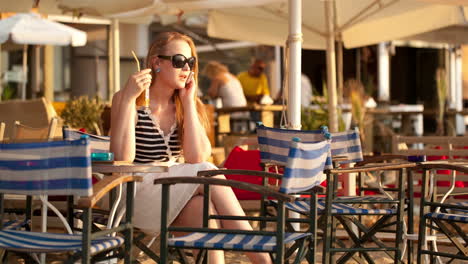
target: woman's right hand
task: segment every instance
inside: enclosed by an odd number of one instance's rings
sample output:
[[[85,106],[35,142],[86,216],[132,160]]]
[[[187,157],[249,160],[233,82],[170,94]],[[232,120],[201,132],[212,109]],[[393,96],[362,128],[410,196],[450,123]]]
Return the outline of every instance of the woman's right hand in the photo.
[[[143,92],[150,87],[152,79],[151,70],[151,69],[147,68],[149,69],[144,69],[138,72],[137,72],[130,76],[125,86],[124,90],[127,98],[131,98],[135,99]]]

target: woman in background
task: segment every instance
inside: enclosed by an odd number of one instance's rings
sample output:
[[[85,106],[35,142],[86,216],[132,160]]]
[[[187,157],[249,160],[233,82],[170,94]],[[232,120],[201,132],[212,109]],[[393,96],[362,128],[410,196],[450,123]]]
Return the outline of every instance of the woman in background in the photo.
[[[212,98],[220,97],[222,101],[222,107],[243,107],[248,105],[240,82],[237,77],[230,73],[226,66],[216,61],[209,61],[202,71],[204,75],[210,78],[211,84],[208,90],[208,95]],[[244,122],[249,119],[249,112],[235,112],[230,115],[233,131],[234,132],[242,132],[248,128],[243,126]],[[235,122],[240,121],[242,122]]]

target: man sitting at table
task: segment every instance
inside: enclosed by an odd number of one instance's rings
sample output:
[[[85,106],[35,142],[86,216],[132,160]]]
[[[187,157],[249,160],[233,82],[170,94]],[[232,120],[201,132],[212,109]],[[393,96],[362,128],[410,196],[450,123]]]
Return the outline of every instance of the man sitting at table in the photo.
[[[264,72],[266,65],[264,61],[259,59],[256,59],[247,71],[242,72],[237,76],[242,85],[245,97],[249,103],[259,103],[261,99],[264,95],[270,95],[269,84],[268,86],[268,81]]]

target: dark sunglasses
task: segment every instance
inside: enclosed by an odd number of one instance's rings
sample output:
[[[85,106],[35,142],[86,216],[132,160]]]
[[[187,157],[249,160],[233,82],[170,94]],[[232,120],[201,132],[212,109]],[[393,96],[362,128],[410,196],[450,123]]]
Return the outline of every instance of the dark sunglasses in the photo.
[[[196,60],[196,58],[195,57],[191,57],[187,59],[184,55],[180,54],[177,54],[172,56],[158,55],[158,59],[159,58],[167,60],[171,60],[173,68],[183,68],[185,65],[187,63],[191,70],[195,66]]]

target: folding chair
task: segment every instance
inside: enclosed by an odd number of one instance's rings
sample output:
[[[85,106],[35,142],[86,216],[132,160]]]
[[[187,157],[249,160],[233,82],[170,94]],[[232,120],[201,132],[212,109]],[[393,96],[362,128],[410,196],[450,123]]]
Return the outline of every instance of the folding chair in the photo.
[[[311,130],[307,131],[301,130],[280,129],[267,127],[259,123],[257,129],[258,141],[260,149],[260,156],[262,164],[266,170],[271,167],[276,167],[278,173],[278,166],[285,166],[288,158],[289,143],[292,138],[297,137],[306,142],[315,142],[325,140],[331,136],[326,126],[319,130]],[[347,163],[361,160],[362,155],[359,141],[359,135],[357,130],[352,130],[349,134],[345,133],[336,133],[336,140],[333,136],[331,140],[332,148],[331,152],[341,156],[341,163]],[[263,177],[263,185],[266,186],[268,178],[276,178],[281,179],[281,177],[267,172],[263,172],[243,170],[222,170],[221,172],[211,171],[205,171],[199,172],[198,176],[209,176],[221,173],[226,174],[231,174],[250,175]],[[286,208],[291,211],[307,216],[306,218],[314,217],[310,215],[310,199],[297,199],[292,203],[286,203]],[[269,199],[265,196],[261,198],[260,215],[266,215],[267,211],[266,206],[271,205],[276,206],[276,201]],[[291,224],[295,222],[298,223],[308,220],[301,219],[298,217],[288,218],[288,230],[294,232],[294,228]],[[329,169],[332,168],[332,161],[331,156],[327,157],[325,168]],[[310,247],[311,256],[315,256],[316,240],[314,240]],[[324,207],[324,200],[319,198],[319,209],[318,213],[322,214]],[[294,253],[294,245],[288,252],[289,253]],[[261,222],[261,228],[265,229],[265,222]],[[314,263],[314,258],[310,258],[309,263]],[[355,141],[359,142],[357,146]]]
[[[109,210],[105,209],[94,209],[92,224],[92,228],[96,231],[101,230],[102,226],[107,226],[109,228],[116,223],[121,221],[122,211],[118,215],[117,210],[119,209],[118,202],[120,199],[122,190],[120,186],[118,189],[110,192],[107,197],[109,201],[109,205],[114,205]],[[98,153],[109,153],[110,149],[110,136],[100,136],[84,132],[64,126],[62,132],[65,140],[76,140],[85,137],[90,141],[91,153],[91,158],[95,157],[99,160]],[[149,248],[155,239],[154,236],[149,243],[145,245],[142,241],[147,235],[135,228],[136,233],[133,240],[134,245],[149,257],[156,262],[159,262],[159,257]],[[80,210],[68,215],[68,221],[72,226],[74,219],[83,219],[83,212]],[[136,163],[128,173],[133,174],[147,171],[147,165],[136,165]],[[100,173],[93,173],[94,179],[102,180],[104,175]],[[73,205],[73,197],[69,197],[68,204],[71,208]]]
[[[423,170],[423,180],[420,215],[419,229],[418,252],[417,263],[451,263],[457,260],[464,261],[468,261],[468,237],[466,232],[468,225],[468,203],[465,196],[468,195],[468,187],[466,184],[468,177],[468,164],[458,163],[438,162],[428,162],[420,165],[415,169]],[[437,180],[446,180],[450,181],[450,185],[444,188],[437,186]],[[450,243],[449,249],[440,250],[438,247],[442,240]],[[465,179],[465,183],[461,184],[455,182]],[[448,170],[450,174],[442,174],[443,170]],[[429,247],[426,246],[429,241],[431,242]]]
[[[19,121],[14,121],[13,133],[10,142],[24,142],[33,140],[40,141],[51,140],[54,136],[58,121],[57,117],[52,117],[48,126],[40,127],[31,127],[23,124]],[[12,229],[26,228],[29,229],[29,224],[32,218],[33,209],[26,206],[22,203],[28,204],[32,203],[32,196],[27,195],[25,199],[22,195],[6,195],[5,199],[8,201],[8,205],[5,212],[17,215],[25,215],[24,219],[11,219],[7,221],[5,228]],[[47,217],[44,213],[47,209],[46,204],[43,207],[43,223],[45,223]],[[27,209],[24,211],[25,206]],[[17,207],[22,207],[21,209]]]
[[[369,165],[350,168],[340,168],[332,169],[327,171],[327,189],[324,214],[325,214],[325,238],[323,258],[323,263],[345,263],[352,258],[357,258],[358,263],[365,261],[356,257],[354,253],[359,253],[369,263],[375,263],[369,253],[379,251],[385,252],[397,262],[401,261],[401,250],[399,247],[403,238],[403,221],[405,202],[405,175],[402,170],[414,167],[416,163],[404,162],[395,164]],[[341,197],[336,197],[337,182],[339,174],[371,172],[369,171],[397,171],[398,175],[397,180],[396,187],[393,188],[383,187],[379,189],[384,192],[385,196]],[[351,240],[352,245],[347,247],[336,238],[336,219],[340,222]],[[394,233],[395,246],[391,247],[385,245],[382,240],[377,237],[377,233],[388,233],[390,232]],[[361,222],[362,216],[372,216],[381,217],[369,228]],[[387,208],[365,208],[365,205],[387,205]],[[337,260],[333,260],[333,255],[338,252],[345,253]],[[373,243],[374,247],[364,247],[369,243]],[[392,226],[396,227],[392,230],[388,229]],[[388,252],[394,252],[393,256]],[[392,217],[396,220],[391,221]]]
[[[7,193],[18,194],[47,195],[71,195],[80,196],[78,204],[84,211],[84,219],[83,230],[81,234],[71,234],[40,232],[34,232],[23,230],[8,230],[0,227],[0,248],[19,254],[26,253],[70,252],[74,253],[68,258],[67,263],[74,263],[79,260],[83,263],[90,263],[91,259],[95,260],[119,257],[125,258],[125,263],[131,263],[131,255],[133,228],[132,224],[134,181],[141,181],[141,177],[129,176],[110,176],[96,185],[92,186],[91,181],[91,164],[89,142],[86,138],[73,141],[56,141],[29,143],[20,143],[0,144],[0,201],[3,206],[3,195]],[[120,225],[116,228],[93,233],[91,231],[91,220],[92,208],[103,195],[116,186],[123,183],[127,183],[127,201],[126,223]],[[122,232],[125,238],[109,236],[108,235],[115,232]],[[121,249],[112,256],[106,255],[115,249]],[[4,218],[3,207],[0,205],[0,217]],[[125,243],[124,250],[120,247]]]
[[[201,260],[206,254],[206,250],[224,250],[269,252],[275,255],[274,263],[283,263],[285,254],[285,245],[298,240],[302,240],[296,256],[296,262],[307,256],[311,257],[308,251],[308,244],[314,239],[316,219],[312,217],[308,219],[309,229],[305,232],[285,233],[285,203],[296,199],[286,194],[307,191],[311,196],[316,198],[314,187],[318,186],[325,178],[323,172],[329,153],[330,144],[328,140],[317,143],[303,143],[296,139],[291,143],[285,171],[279,191],[265,186],[260,186],[237,181],[216,179],[204,177],[182,177],[164,178],[155,180],[154,184],[162,184],[161,233],[161,263],[167,263],[167,256],[168,248],[192,248],[201,249],[197,262]],[[229,219],[229,216],[208,216],[208,210],[210,185],[217,185],[228,186],[258,192],[277,200],[277,212],[276,216],[256,218],[256,220],[269,221],[276,223],[276,231],[254,231],[215,229],[208,228],[208,219]],[[204,184],[204,197],[203,228],[169,227],[167,209],[170,205],[169,199],[170,186],[177,183]],[[168,238],[168,232],[187,232],[191,234],[180,237]],[[311,215],[315,215],[315,199],[310,199]],[[242,220],[255,220],[251,217],[237,217],[233,219]],[[270,173],[271,176],[279,177],[281,175]]]
[[[400,169],[394,165],[379,166],[373,165],[358,169],[340,169],[328,170],[329,174],[327,186],[327,195],[325,199],[317,199],[318,214],[327,216],[321,221],[325,223],[323,227],[325,240],[324,251],[324,258],[331,259],[330,250],[332,242],[341,247],[345,246],[335,235],[334,229],[328,229],[335,226],[334,221],[338,219],[346,224],[345,230],[351,238],[354,234],[354,229],[350,223],[360,225],[362,232],[368,233],[369,237],[379,242],[375,237],[372,232],[366,230],[360,222],[362,215],[379,215],[386,214],[397,215],[398,211],[395,209],[367,209],[361,205],[373,204],[377,203],[384,204],[399,204],[400,200],[392,198],[377,196],[365,196],[361,197],[351,196],[336,196],[337,190],[337,179],[332,177],[340,174],[349,173],[357,173],[365,171],[386,170]],[[336,167],[345,164],[361,162],[363,159],[358,129],[343,132],[331,133],[331,158]],[[262,138],[264,145],[264,157],[281,162],[282,156],[279,148],[282,135],[275,135],[269,131],[270,135]],[[287,203],[286,205],[289,210],[297,212],[304,215],[309,215],[309,199],[298,199],[293,203]],[[359,239],[365,240],[361,235],[352,241],[358,245],[351,249],[347,249],[342,251],[353,250],[356,252],[362,242],[358,243]],[[276,130],[275,133],[309,133],[309,131],[280,130]],[[339,261],[345,262],[354,255],[348,254]],[[400,230],[401,229],[397,229],[397,237],[401,237]],[[368,249],[360,248],[362,252],[375,249]],[[328,169],[332,168],[330,160],[328,162]],[[402,196],[403,188],[398,188],[402,192],[397,193]],[[371,258],[366,253],[366,257],[369,261]],[[404,214],[400,213],[398,217],[402,218]],[[334,216],[328,219],[327,215]],[[410,164],[405,166],[414,166],[414,164]],[[347,216],[354,214],[355,217]],[[379,247],[384,245],[380,242]],[[271,155],[272,151],[277,153]],[[327,199],[333,196],[332,200]],[[401,220],[396,222],[401,224]],[[400,255],[395,255],[398,259]],[[393,191],[397,190],[393,187]],[[326,201],[329,202],[326,206]]]

